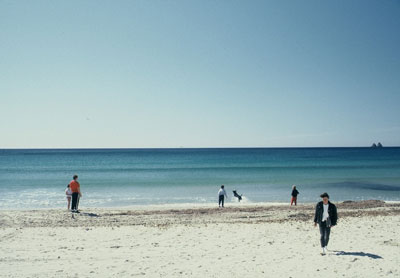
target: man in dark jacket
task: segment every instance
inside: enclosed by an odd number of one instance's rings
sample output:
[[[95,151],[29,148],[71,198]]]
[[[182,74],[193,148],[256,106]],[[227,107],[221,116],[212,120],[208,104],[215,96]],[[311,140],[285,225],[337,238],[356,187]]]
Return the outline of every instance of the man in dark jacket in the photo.
[[[330,233],[331,227],[336,225],[338,217],[337,214],[337,209],[335,205],[329,201],[329,195],[326,193],[324,193],[319,196],[322,198],[322,201],[317,204],[315,213],[314,222],[314,226],[319,225],[320,232],[321,236],[320,240],[322,249],[322,255],[325,255],[327,251],[327,247],[329,240]]]

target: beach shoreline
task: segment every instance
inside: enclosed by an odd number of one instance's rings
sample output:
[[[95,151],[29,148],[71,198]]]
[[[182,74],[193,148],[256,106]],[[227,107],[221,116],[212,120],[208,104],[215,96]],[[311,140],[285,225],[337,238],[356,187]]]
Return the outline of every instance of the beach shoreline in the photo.
[[[80,208],[86,211],[99,210],[136,210],[140,211],[147,210],[157,210],[180,209],[214,208],[216,208],[218,204],[216,202],[200,203],[197,202],[193,203],[174,203],[152,204],[140,204],[136,205],[116,206],[102,206],[98,207],[85,205],[83,201]],[[283,202],[285,201],[278,202],[274,201],[256,202],[245,202],[230,201],[225,203],[225,207],[228,208],[254,207],[273,206],[290,206],[290,202]],[[45,208],[41,207],[35,208],[4,208],[0,209],[0,213],[13,211],[18,212],[43,211],[49,211],[58,210],[65,211],[67,210],[58,206],[56,207],[49,207]],[[361,203],[368,201],[376,201],[383,202],[389,205],[392,204],[400,204],[400,201],[392,200],[383,200],[377,199],[375,200],[349,200],[334,202],[339,204],[348,202]],[[316,205],[316,202],[298,202],[297,207],[310,206]],[[296,207],[294,205],[291,207]]]
[[[302,204],[292,208],[288,204],[229,206],[225,208],[211,207],[179,208],[164,207],[141,209],[111,208],[87,209],[83,207],[80,214],[73,214],[62,209],[48,210],[0,211],[0,272],[3,277],[228,277],[333,277],[398,277],[400,273],[398,252],[400,244],[398,232],[400,225],[400,204],[372,200],[360,202],[338,202],[339,223],[332,230],[330,249],[327,256],[320,256],[318,228],[313,227],[314,204]]]
[[[218,206],[217,202],[199,203],[196,202],[192,203],[174,203],[152,204],[140,204],[136,205],[116,206],[102,206],[98,207],[92,206],[87,206],[82,202],[83,204],[79,206],[82,209],[87,211],[92,210],[156,210],[179,209],[202,208],[214,208]],[[227,208],[237,207],[266,206],[278,206],[291,205],[286,202],[241,202],[232,201],[224,203]],[[0,209],[0,212],[17,211],[23,211],[27,212],[32,211],[44,211],[61,210],[65,210],[59,206],[57,207],[49,207],[45,208],[41,207],[35,208],[6,208]],[[306,202],[298,205],[309,205],[314,204],[310,202]]]

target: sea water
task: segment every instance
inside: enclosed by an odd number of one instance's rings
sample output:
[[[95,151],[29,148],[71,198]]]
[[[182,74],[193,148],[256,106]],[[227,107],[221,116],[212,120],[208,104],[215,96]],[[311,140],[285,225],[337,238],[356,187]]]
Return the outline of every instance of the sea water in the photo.
[[[231,196],[234,189],[248,202],[286,202],[290,200],[291,187],[294,183],[301,194],[297,197],[299,202],[316,202],[322,192],[328,192],[333,201],[374,199],[400,201],[400,148],[384,148],[239,148],[177,149],[0,149],[0,209],[13,209],[54,208],[66,206],[65,189],[74,174],[78,174],[83,195],[81,202],[81,207],[104,207],[158,204],[193,203],[208,203],[217,202],[217,191],[223,183],[229,196],[228,202],[237,200]]]

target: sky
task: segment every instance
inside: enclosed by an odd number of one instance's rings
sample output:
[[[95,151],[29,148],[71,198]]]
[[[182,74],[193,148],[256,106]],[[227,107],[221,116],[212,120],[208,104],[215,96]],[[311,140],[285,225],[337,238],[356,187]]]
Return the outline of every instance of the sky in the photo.
[[[0,1],[0,148],[163,148],[186,147],[285,147],[368,146],[379,141],[385,146],[400,146],[400,1],[396,0],[282,1],[189,0],[69,1]]]

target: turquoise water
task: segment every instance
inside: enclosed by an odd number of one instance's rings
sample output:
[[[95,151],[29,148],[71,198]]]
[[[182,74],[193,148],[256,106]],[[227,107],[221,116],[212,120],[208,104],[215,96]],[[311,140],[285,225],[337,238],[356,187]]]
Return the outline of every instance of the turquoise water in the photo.
[[[74,173],[78,174],[84,196],[81,201],[82,207],[99,207],[178,203],[205,203],[216,202],[216,193],[221,184],[225,184],[231,202],[232,190],[236,189],[245,196],[248,202],[289,201],[292,184],[296,184],[300,193],[298,198],[300,202],[315,202],[321,192],[327,191],[334,201],[371,199],[400,200],[400,148],[384,148],[380,149],[364,148],[241,148],[225,149],[118,149],[0,150],[0,209],[39,208],[65,207],[64,189]]]

